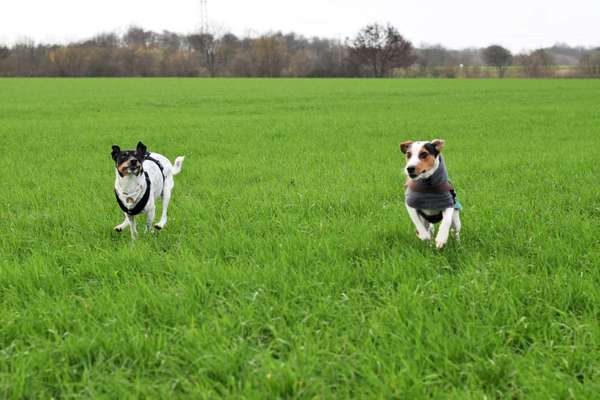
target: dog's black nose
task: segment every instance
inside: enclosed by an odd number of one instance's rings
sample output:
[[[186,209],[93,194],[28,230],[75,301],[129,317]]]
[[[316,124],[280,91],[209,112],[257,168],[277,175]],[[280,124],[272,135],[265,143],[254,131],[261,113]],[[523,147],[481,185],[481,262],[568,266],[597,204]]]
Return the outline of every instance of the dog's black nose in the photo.
[[[408,166],[410,167],[406,167],[407,172],[412,175],[415,173],[415,169],[417,169],[413,166]]]
[[[131,165],[135,165],[134,166],[138,164],[138,161],[136,159],[132,159],[130,162]]]

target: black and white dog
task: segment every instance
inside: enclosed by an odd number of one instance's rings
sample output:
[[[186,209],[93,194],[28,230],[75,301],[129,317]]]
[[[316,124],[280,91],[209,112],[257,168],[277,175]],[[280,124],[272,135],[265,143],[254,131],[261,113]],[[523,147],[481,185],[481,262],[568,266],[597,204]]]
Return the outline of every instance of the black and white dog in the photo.
[[[400,147],[406,158],[405,172],[407,176],[405,198],[406,208],[411,219],[416,228],[418,237],[422,240],[431,240],[434,232],[433,224],[441,221],[435,241],[438,249],[444,247],[448,239],[450,228],[454,230],[456,238],[459,241],[461,226],[460,215],[461,205],[457,199],[454,189],[450,183],[444,161],[441,153],[445,143],[443,139],[436,139],[431,141],[408,141],[401,143]]]
[[[147,152],[147,147],[140,141],[135,150],[122,150],[116,145],[112,145],[112,156],[116,166],[115,173],[116,177],[114,189],[117,202],[125,215],[125,220],[120,224],[114,227],[116,231],[120,232],[129,226],[131,231],[131,238],[135,240],[137,236],[137,230],[135,220],[135,216],[142,213],[146,214],[146,232],[151,231],[155,213],[155,200],[162,197],[162,214],[159,222],[154,227],[159,230],[163,228],[167,222],[167,212],[174,183],[173,177],[181,172],[184,156],[178,156],[173,164],[161,154]]]

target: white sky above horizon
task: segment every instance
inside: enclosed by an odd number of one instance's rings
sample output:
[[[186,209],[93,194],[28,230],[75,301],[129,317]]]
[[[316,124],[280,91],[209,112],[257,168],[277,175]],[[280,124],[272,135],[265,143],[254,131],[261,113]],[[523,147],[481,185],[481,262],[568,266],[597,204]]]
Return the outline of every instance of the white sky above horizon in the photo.
[[[238,35],[255,35],[271,31],[295,32],[309,37],[316,36],[343,39],[353,36],[362,26],[372,22],[393,23],[402,34],[416,45],[439,44],[452,48],[481,47],[491,44],[500,44],[517,51],[549,46],[558,42],[586,46],[600,46],[600,0],[507,0],[492,3],[480,0],[431,0],[427,2],[395,0],[307,0],[292,2],[272,0],[208,0],[209,21]],[[100,32],[114,31],[123,32],[128,26],[135,25],[156,31],[168,30],[188,34],[200,26],[199,0],[105,0],[93,3],[80,0],[0,0],[0,43],[11,44],[26,37],[42,43],[61,43],[88,38]]]

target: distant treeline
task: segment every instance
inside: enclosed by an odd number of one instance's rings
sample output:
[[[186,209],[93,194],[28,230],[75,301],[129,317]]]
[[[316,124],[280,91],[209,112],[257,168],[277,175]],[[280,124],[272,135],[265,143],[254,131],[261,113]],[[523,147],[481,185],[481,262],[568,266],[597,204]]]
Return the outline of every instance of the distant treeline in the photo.
[[[595,49],[560,45],[515,55],[500,46],[451,50],[439,45],[415,47],[392,26],[373,24],[362,29],[355,38],[343,41],[316,37],[307,38],[297,34],[276,32],[254,37],[239,37],[231,33],[203,32],[185,35],[166,31],[159,33],[132,26],[124,34],[102,33],[88,40],[62,45],[37,44],[25,39],[12,46],[0,46],[0,76],[55,76],[59,77],[166,76],[195,77],[199,76],[278,77],[374,77],[392,76],[413,77],[501,77],[505,76],[524,77],[600,77],[600,48]]]

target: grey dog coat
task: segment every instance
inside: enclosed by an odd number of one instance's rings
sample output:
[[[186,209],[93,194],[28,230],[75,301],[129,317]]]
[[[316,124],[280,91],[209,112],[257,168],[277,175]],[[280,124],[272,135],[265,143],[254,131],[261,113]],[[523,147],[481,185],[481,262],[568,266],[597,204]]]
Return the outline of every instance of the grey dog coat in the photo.
[[[460,204],[456,199],[456,195],[448,181],[448,175],[442,155],[438,155],[439,161],[439,166],[432,176],[428,178],[414,181],[411,185],[417,186],[415,191],[408,185],[405,192],[405,200],[407,205],[418,210],[430,210],[441,211],[445,209],[453,207],[460,210]],[[439,222],[441,214],[429,216],[420,212],[421,215],[431,222]],[[443,185],[447,185],[450,189],[443,191],[439,191],[438,188]]]

